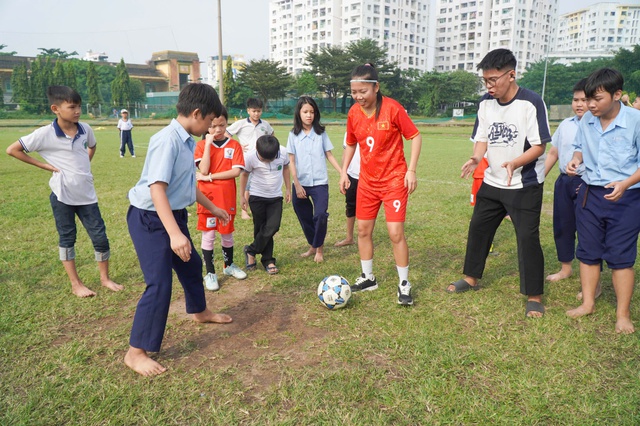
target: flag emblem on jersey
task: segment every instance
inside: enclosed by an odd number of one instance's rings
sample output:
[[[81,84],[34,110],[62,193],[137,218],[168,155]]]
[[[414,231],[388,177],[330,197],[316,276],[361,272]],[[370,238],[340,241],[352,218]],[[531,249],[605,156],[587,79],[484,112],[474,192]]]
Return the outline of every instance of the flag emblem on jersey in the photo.
[[[382,121],[377,123],[377,130],[389,130],[390,126],[388,121]]]

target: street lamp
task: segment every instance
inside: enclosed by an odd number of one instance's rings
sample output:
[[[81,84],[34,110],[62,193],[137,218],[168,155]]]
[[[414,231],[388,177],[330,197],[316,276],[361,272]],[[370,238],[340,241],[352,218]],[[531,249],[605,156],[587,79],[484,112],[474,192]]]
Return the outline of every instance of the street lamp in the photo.
[[[224,104],[224,98],[223,75],[223,65],[222,42],[222,29],[221,6],[221,0],[218,0],[218,54],[218,73],[219,91],[218,95],[222,104]]]

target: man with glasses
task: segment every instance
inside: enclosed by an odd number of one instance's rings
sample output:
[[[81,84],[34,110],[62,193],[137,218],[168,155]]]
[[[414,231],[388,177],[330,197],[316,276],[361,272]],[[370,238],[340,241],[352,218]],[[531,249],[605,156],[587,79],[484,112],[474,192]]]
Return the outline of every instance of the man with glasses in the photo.
[[[480,100],[477,118],[471,138],[475,143],[473,156],[461,167],[461,177],[465,178],[471,175],[486,153],[489,166],[486,171],[483,182],[476,196],[476,202],[470,223],[463,274],[464,278],[450,284],[446,289],[450,294],[480,289],[478,282],[483,275],[486,260],[496,231],[508,211],[516,231],[520,279],[520,292],[528,297],[525,312],[526,317],[542,317],[545,310],[542,301],[544,278],[544,259],[539,237],[539,226],[543,192],[545,144],[551,141],[546,107],[539,95],[527,89],[519,87],[515,80],[516,59],[511,51],[506,49],[497,49],[488,53],[476,67],[482,70],[482,80],[488,91]]]

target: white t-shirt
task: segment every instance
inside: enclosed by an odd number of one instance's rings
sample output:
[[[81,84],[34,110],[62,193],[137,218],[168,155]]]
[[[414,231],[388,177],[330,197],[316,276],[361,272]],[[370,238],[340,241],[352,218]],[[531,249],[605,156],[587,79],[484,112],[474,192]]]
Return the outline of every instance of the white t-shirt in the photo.
[[[258,124],[254,125],[248,117],[247,119],[239,120],[228,126],[227,131],[230,135],[234,136],[234,139],[238,140],[243,148],[243,152],[246,153],[255,148],[257,139],[261,136],[266,135],[272,135],[274,131],[270,124],[264,120],[260,120]]]
[[[123,130],[125,131],[130,130],[134,127],[132,123],[131,119],[129,119],[125,121],[121,119],[120,119],[117,126],[118,129]]]
[[[254,149],[245,154],[245,162],[244,171],[251,173],[251,184],[249,189],[250,195],[268,198],[275,198],[282,197],[283,173],[283,167],[289,165],[289,157],[285,147],[280,146],[279,153],[277,157],[271,162],[263,162],[258,157],[257,151]]]
[[[69,205],[87,205],[97,203],[98,199],[94,187],[89,158],[88,149],[96,146],[96,139],[90,126],[85,123],[78,123],[78,132],[74,138],[68,137],[59,127],[55,119],[52,124],[39,128],[30,134],[18,139],[26,153],[36,152],[48,163],[61,171],[53,173],[49,182],[50,188],[60,202]]]

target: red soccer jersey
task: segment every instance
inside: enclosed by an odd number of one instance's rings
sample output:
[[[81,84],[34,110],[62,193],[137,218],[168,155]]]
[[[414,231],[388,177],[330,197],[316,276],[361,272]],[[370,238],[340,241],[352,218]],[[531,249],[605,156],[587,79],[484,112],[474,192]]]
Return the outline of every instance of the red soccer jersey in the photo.
[[[198,187],[204,195],[211,200],[216,206],[226,210],[229,214],[236,215],[236,179],[226,179],[224,180],[213,180],[212,182],[198,181]],[[230,170],[234,167],[244,167],[244,157],[242,147],[236,140],[229,139],[220,147],[213,143],[210,148],[210,173],[213,174]],[[202,158],[204,151],[206,141],[202,140],[197,143],[194,153],[194,158],[197,165]],[[198,203],[197,208],[197,214],[202,215],[211,216],[210,212]]]
[[[359,104],[354,104],[348,112],[346,144],[351,145],[359,144],[361,157],[360,185],[365,185],[375,190],[382,190],[404,185],[404,179],[407,169],[403,146],[403,136],[407,139],[413,139],[420,133],[402,106],[397,101],[384,96],[378,120],[373,113],[370,117],[366,115]]]

